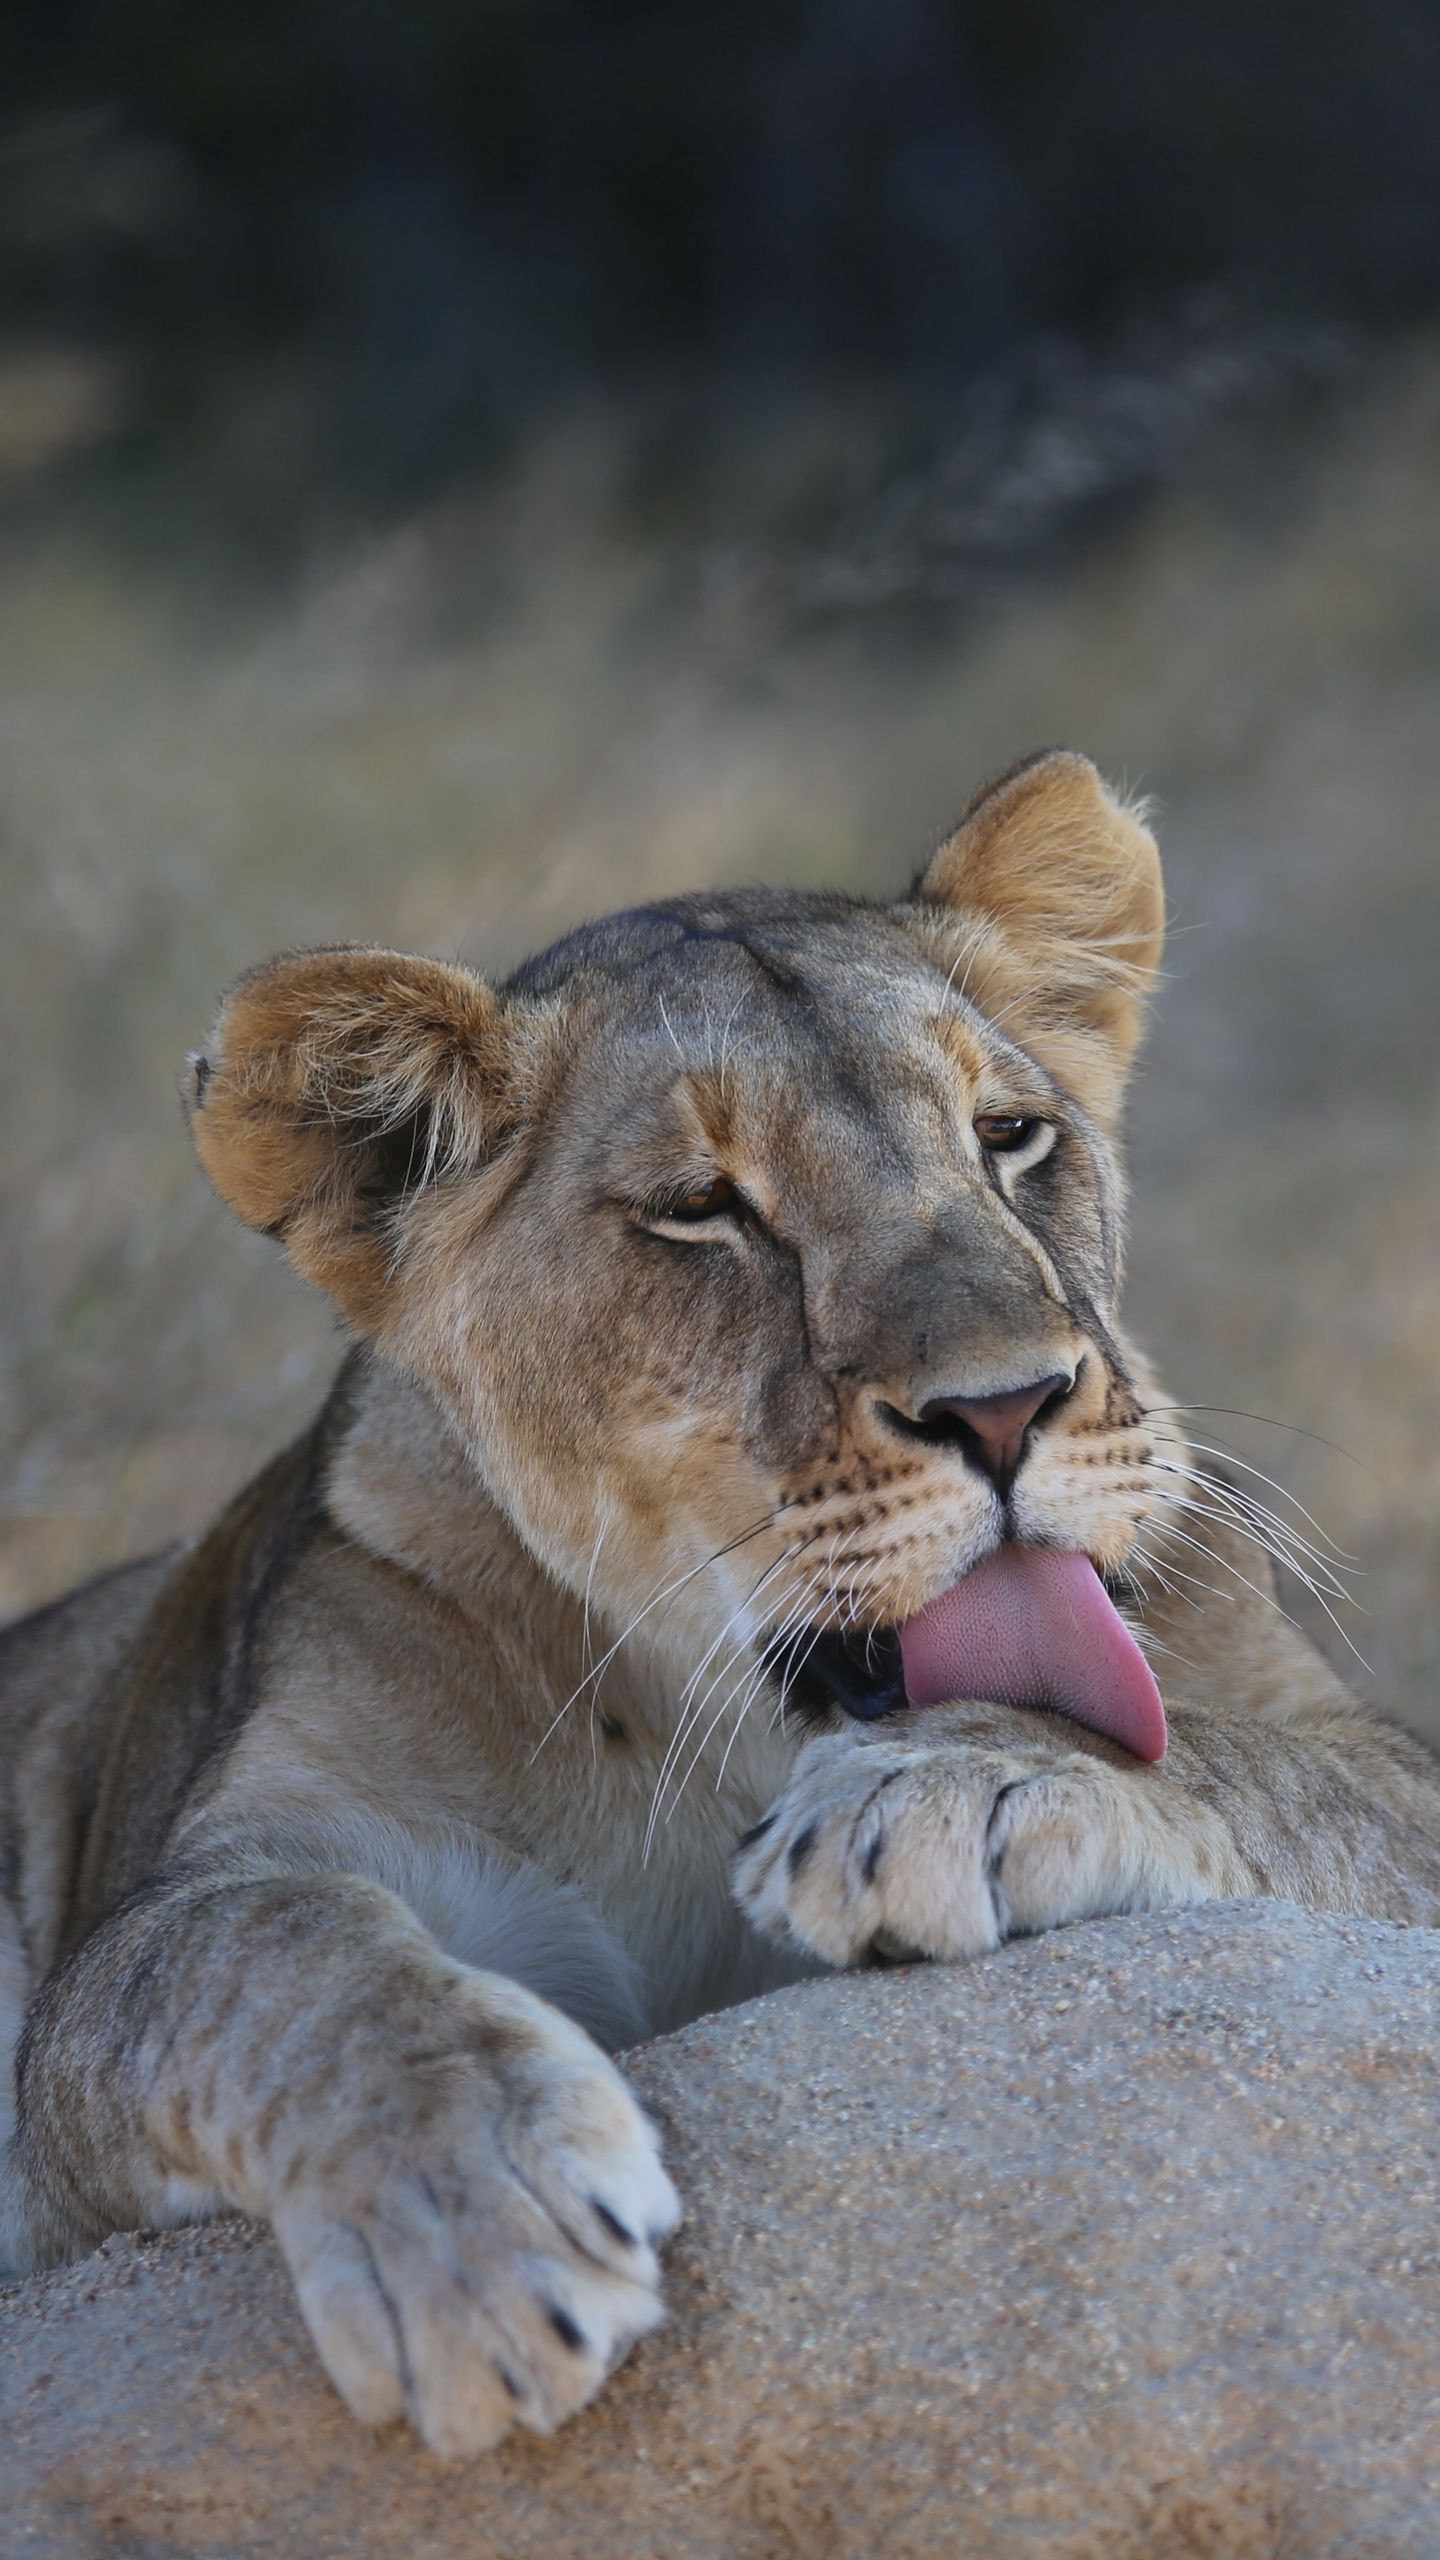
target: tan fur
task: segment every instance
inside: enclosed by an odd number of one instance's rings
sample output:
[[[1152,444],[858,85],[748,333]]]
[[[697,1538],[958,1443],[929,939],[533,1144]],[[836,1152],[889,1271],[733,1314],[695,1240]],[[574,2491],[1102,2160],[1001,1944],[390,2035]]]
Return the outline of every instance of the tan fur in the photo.
[[[960,915],[970,932],[965,975],[979,1005],[1048,1064],[1102,1124],[1113,1126],[1163,942],[1164,904],[1158,851],[1141,814],[1117,800],[1085,757],[1057,751],[1026,760],[980,792],[924,874],[920,896]]]
[[[1115,1119],[1162,931],[1154,842],[1079,756],[1050,755],[983,792],[908,899],[890,908],[762,893],[680,901],[585,929],[493,991],[466,970],[364,950],[291,955],[241,983],[188,1087],[196,1145],[216,1188],[336,1299],[359,1342],[324,1415],[195,1545],[117,1576],[0,1639],[0,2014],[28,2005],[0,2227],[17,2266],[75,2253],[116,2227],[237,2207],[274,2222],[325,2367],[362,2419],[407,2418],[446,2454],[561,2422],[659,2315],[658,2247],[678,2210],[652,2132],[602,2049],[815,1967],[904,1952],[958,1958],[1086,1914],[1254,1892],[1407,1920],[1440,1920],[1440,1789],[1429,1756],[1356,1705],[1268,1599],[1244,1495],[1200,1474],[1116,1321],[1122,1206]],[[1064,1719],[971,1701],[857,1722],[840,1703],[905,1620],[1007,1537],[1082,1550],[1124,1587],[1167,1694],[1173,1747],[1150,1767]],[[981,1472],[945,1421],[954,1400],[1058,1379],[1008,1491]],[[987,1152],[979,1132],[996,1117],[1027,1132],[1019,1152]]]
[[[208,1061],[196,1061],[189,1092],[198,1155],[213,1181],[245,1223],[282,1236],[297,1267],[336,1300],[359,1328],[374,1320],[383,1296],[387,1258],[373,1230],[357,1226],[354,1214],[382,1147],[420,1149],[425,1172],[477,1162],[487,1141],[505,1124],[511,1065],[494,996],[479,980],[441,963],[382,952],[338,950],[298,954],[252,974],[233,991],[224,1016],[225,1071],[212,1081]]]

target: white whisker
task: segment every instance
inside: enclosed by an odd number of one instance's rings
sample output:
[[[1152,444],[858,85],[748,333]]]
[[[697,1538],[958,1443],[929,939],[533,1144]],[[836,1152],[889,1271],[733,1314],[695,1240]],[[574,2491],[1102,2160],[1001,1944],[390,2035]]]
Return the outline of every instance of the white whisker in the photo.
[[[1223,1464],[1235,1465],[1267,1485],[1287,1502],[1306,1520],[1333,1555],[1356,1570],[1364,1570],[1353,1553],[1342,1548],[1289,1489],[1236,1453],[1218,1445],[1187,1439],[1187,1446],[1192,1450],[1213,1456]]]
[[[1316,1571],[1324,1576],[1332,1596],[1359,1605],[1338,1578],[1338,1574],[1351,1568],[1334,1566],[1305,1537],[1247,1493],[1224,1485],[1199,1470],[1186,1468],[1168,1460],[1150,1462],[1161,1472],[1197,1485],[1212,1501],[1211,1517],[1228,1516],[1237,1528],[1271,1553],[1277,1562],[1293,1562],[1292,1549],[1310,1559]],[[1283,1556],[1272,1540],[1284,1540],[1286,1552]]]
[[[1248,1579],[1230,1559],[1203,1545],[1173,1523],[1155,1524],[1160,1533],[1170,1537],[1178,1537],[1232,1574],[1266,1604],[1292,1623],[1296,1623],[1274,1598]],[[1333,1611],[1316,1583],[1293,1559],[1282,1558],[1324,1611],[1344,1643],[1369,1676],[1373,1676],[1371,1668]],[[1208,1516],[1225,1525],[1237,1525],[1227,1514],[1204,1511],[1204,1507],[1182,1496],[1177,1498],[1180,1505],[1202,1518]],[[1250,1533],[1252,1543],[1273,1554],[1259,1538]]]
[[[1325,1594],[1365,1614],[1361,1605],[1318,1560],[1312,1569],[1289,1544],[1278,1542],[1275,1536],[1222,1498],[1219,1505],[1202,1503],[1189,1496],[1172,1495],[1170,1499],[1196,1516],[1233,1529],[1275,1563],[1293,1574],[1325,1608]],[[1336,1619],[1337,1632],[1345,1634]]]
[[[674,1791],[665,1819],[670,1820],[714,1733],[734,1698],[748,1689],[750,1693],[737,1718],[736,1731],[752,1697],[767,1676],[768,1667],[763,1652],[757,1661],[753,1656],[742,1665],[711,1719]],[[666,1779],[666,1770],[662,1770],[654,1795],[646,1837],[647,1851],[652,1837]],[[714,1682],[677,1739],[682,1745],[687,1734],[693,1731],[715,1686]],[[809,1593],[802,1593],[797,1601],[793,1599],[782,1620],[782,1628],[796,1612],[807,1605]],[[667,1770],[673,1755],[667,1753]]]
[[[653,1593],[559,1708],[538,1741],[527,1765],[532,1766],[553,1733],[588,1685],[597,1682],[634,1631],[653,1610],[674,1597],[708,1569],[774,1525],[783,1511],[797,1506],[784,1503],[743,1532]]]
[[[591,1629],[591,1600],[594,1578],[602,1545],[612,1523],[610,1515],[606,1512],[601,1518],[592,1550],[584,1588],[582,1606],[581,1657],[582,1681],[588,1677],[593,1660]],[[593,1764],[598,1764],[598,1746],[596,1734],[596,1698],[592,1689],[589,1722]]]
[[[689,1736],[717,1686],[729,1675],[737,1658],[741,1658],[749,1648],[744,1644],[734,1647],[697,1702],[687,1705],[692,1698],[698,1677],[732,1628],[774,1578],[802,1548],[798,1546],[784,1551],[765,1571],[730,1614],[718,1638],[713,1642],[682,1696],[677,1724],[668,1744],[655,1783],[645,1835],[642,1855],[648,1856],[656,1821],[670,1775]]]

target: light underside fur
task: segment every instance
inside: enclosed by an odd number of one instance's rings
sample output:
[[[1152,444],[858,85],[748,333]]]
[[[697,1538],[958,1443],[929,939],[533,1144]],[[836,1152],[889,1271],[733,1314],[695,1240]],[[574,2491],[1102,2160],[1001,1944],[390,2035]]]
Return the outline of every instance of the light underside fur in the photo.
[[[584,1896],[458,1823],[407,1823],[398,1817],[347,1805],[313,1816],[288,1849],[296,1873],[359,1873],[386,1887],[415,1914],[443,1950],[466,1965],[494,1970],[563,2009],[609,2051],[641,2039],[649,2024],[644,1976],[636,1959],[597,1922]]]
[[[198,1154],[221,1195],[334,1298],[357,1342],[323,1415],[195,1543],[111,1576],[0,1637],[0,2050],[15,2054],[17,2128],[0,2171],[0,2250],[24,2269],[80,2252],[117,2227],[234,2207],[273,2223],[325,2369],[361,2420],[402,2418],[449,2456],[562,2422],[660,2315],[658,2251],[678,2212],[656,2138],[608,2055],[631,2039],[816,1968],[902,1954],[958,1960],[1092,1914],[1260,1893],[1405,1921],[1440,1921],[1440,1786],[1429,1754],[1356,1703],[1273,1603],[1271,1556],[1333,1591],[1335,1563],[1302,1517],[1191,1449],[1121,1327],[1120,1106],[1164,920],[1154,839],[1080,756],[1057,752],[1016,768],[978,796],[908,896],[889,906],[761,891],[676,901],[584,927],[494,990],[463,969],[358,949],[287,955],[236,988],[186,1086]],[[895,1629],[1007,1541],[1086,1554],[1123,1597],[1165,1692],[1171,1749],[1152,1767],[1062,1716],[966,1699],[918,1711],[878,1689]],[[1032,1423],[1003,1466],[965,1418],[1032,1390]]]

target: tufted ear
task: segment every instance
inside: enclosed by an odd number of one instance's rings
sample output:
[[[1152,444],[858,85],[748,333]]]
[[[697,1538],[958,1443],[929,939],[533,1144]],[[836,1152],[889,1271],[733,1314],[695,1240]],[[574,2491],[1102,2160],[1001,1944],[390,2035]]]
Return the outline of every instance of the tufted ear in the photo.
[[[369,1330],[379,1313],[394,1248],[396,1212],[416,1191],[463,1166],[482,1162],[502,1126],[510,1042],[504,1009],[494,993],[472,973],[437,962],[383,951],[345,947],[288,954],[244,977],[225,1000],[207,1055],[191,1059],[184,1096],[199,1157],[216,1190],[245,1223],[282,1238],[299,1270],[333,1297],[360,1330]]]
[[[955,982],[1012,1037],[1030,1049],[1104,1126],[1114,1122],[1163,944],[1164,903],[1158,850],[1145,823],[1113,795],[1087,757],[1052,749],[1017,765],[984,787],[926,869],[914,893],[923,908],[942,910],[941,947],[963,953]]]

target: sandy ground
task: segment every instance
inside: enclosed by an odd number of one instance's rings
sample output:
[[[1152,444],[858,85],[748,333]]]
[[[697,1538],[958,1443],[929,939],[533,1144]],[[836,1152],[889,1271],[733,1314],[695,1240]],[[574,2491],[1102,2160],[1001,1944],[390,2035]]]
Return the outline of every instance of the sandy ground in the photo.
[[[524,469],[365,536],[319,544],[252,578],[159,512],[128,551],[50,505],[13,524],[0,552],[0,978],[8,1093],[1,1143],[5,1529],[0,1604],[18,1609],[92,1568],[194,1525],[308,1413],[336,1356],[332,1323],[264,1243],[233,1230],[191,1167],[173,1081],[229,976],[281,945],[362,936],[504,964],[586,912],[710,879],[897,886],[981,775],[1035,744],[1065,739],[1160,800],[1176,921],[1170,980],[1136,1095],[1131,1322],[1161,1355],[1172,1396],[1273,1418],[1196,1421],[1294,1492],[1368,1571],[1346,1629],[1372,1669],[1356,1680],[1440,1737],[1440,1352],[1437,1348],[1440,848],[1440,348],[1421,346],[1356,369],[1320,408],[1202,435],[1156,491],[1080,541],[1007,569],[1001,489],[985,565],[938,463],[908,477],[870,416],[778,420],[679,494],[637,466],[634,432],[588,416],[542,443]],[[1063,480],[1076,455],[1060,426],[1029,466]]]
[[[1434,2560],[1440,2480],[1435,2016],[1440,1935],[1254,1903],[1096,1922],[1013,1944],[979,1964],[847,1973],[709,2017],[628,2057],[635,2089],[661,2126],[687,2210],[667,2266],[670,2319],[551,2441],[521,2435],[472,2464],[443,2467],[396,2427],[366,2436],[322,2380],[271,2237],[243,2222],[113,2239],[85,2262],[0,2293],[0,2406],[7,2484],[0,2548],[32,2560],[482,2560],[933,2560]]]

